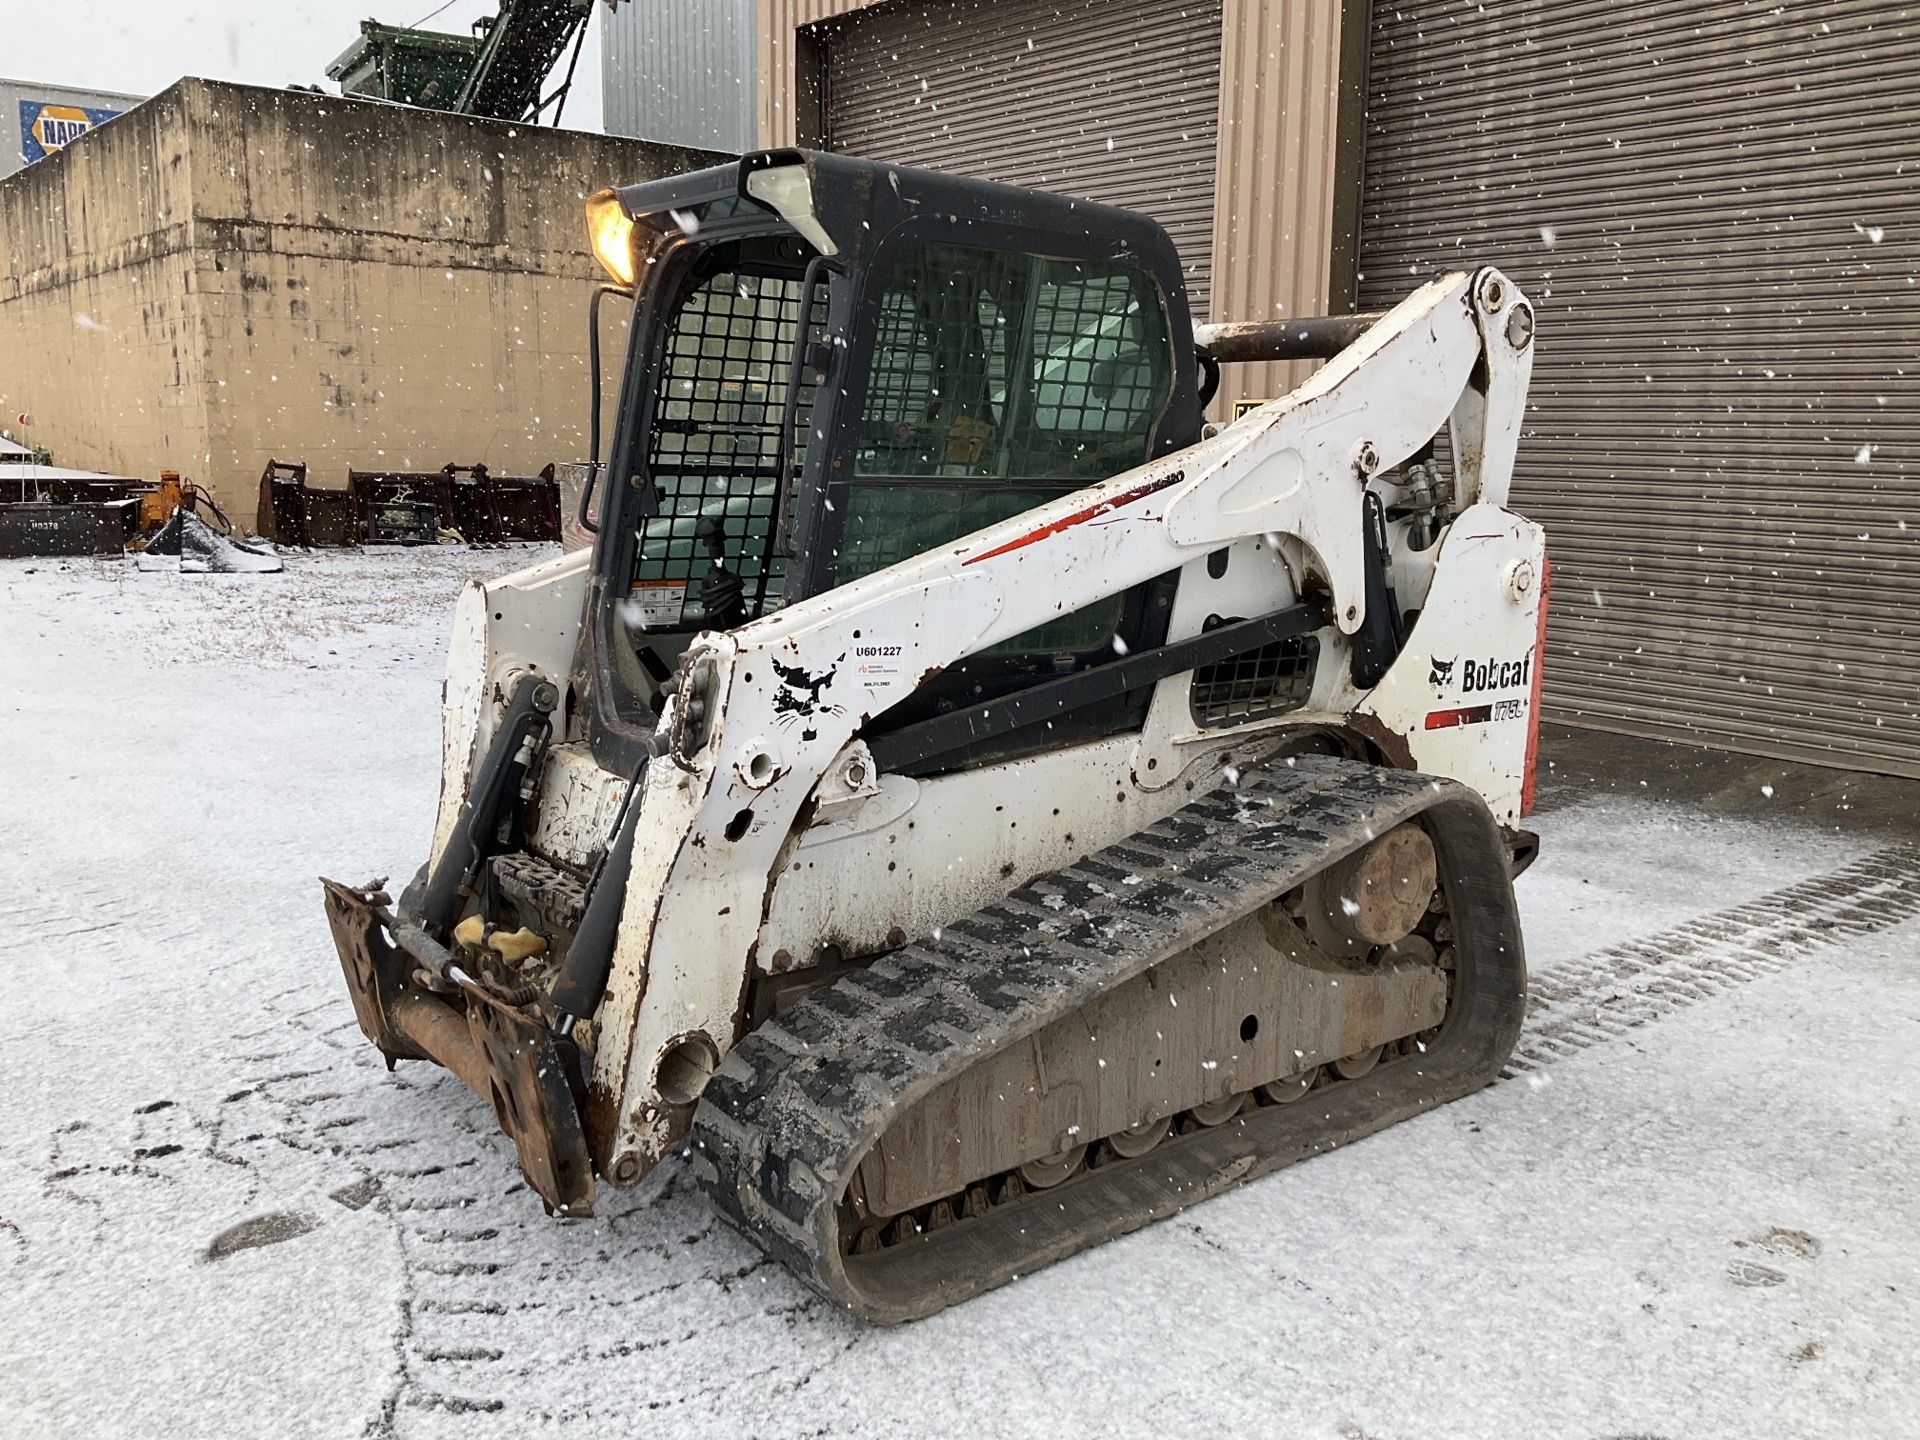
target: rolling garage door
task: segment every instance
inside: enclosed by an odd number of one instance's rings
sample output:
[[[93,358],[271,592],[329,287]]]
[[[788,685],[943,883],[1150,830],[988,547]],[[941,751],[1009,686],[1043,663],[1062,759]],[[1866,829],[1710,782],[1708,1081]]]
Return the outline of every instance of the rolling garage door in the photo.
[[[1359,249],[1362,305],[1388,304],[1435,270],[1491,261],[1508,270],[1539,304],[1539,351],[1514,503],[1547,526],[1553,573],[1546,682],[1548,718],[1878,772],[1920,774],[1920,193],[1920,20],[1907,8],[1867,3],[1744,4],[1726,0],[1499,4],[1376,0],[1373,8]]]
[[[1186,266],[1192,313],[1205,317],[1210,266],[1221,45],[1221,1],[1007,0],[988,6],[969,0],[915,0],[874,7],[822,28],[827,144],[838,151],[1045,189],[1139,210],[1156,217],[1171,233]]]

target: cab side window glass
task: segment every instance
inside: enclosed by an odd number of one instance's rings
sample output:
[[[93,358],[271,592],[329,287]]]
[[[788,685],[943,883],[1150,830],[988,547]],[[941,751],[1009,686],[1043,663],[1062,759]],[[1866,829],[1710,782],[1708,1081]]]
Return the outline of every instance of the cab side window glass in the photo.
[[[1148,274],[1125,266],[947,245],[925,245],[906,252],[884,293],[835,572],[837,584],[885,568],[1145,462],[1172,388],[1171,347],[1162,296]],[[1125,601],[1116,595],[991,648],[989,655],[1084,655],[1110,647]]]
[[[1091,483],[1143,463],[1172,386],[1166,315],[1157,287],[1145,273],[1124,266],[943,245],[915,247],[899,263],[883,298],[870,383],[860,423],[856,473],[861,476]]]

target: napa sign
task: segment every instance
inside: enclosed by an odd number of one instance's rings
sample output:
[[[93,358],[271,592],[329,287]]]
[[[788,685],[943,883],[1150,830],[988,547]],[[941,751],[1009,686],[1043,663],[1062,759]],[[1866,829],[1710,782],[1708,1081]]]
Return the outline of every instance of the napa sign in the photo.
[[[87,107],[28,99],[18,101],[21,142],[20,154],[29,165],[61,149],[94,127],[124,112],[116,109]]]

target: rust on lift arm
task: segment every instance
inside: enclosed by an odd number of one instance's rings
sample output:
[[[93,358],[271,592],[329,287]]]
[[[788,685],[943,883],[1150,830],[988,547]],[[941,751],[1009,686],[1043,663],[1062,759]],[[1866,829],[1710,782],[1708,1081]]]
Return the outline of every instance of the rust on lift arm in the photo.
[[[1385,312],[1367,312],[1338,316],[1304,317],[1281,321],[1230,322],[1198,325],[1194,329],[1194,343],[1197,353],[1220,363],[1250,363],[1299,359],[1324,359],[1334,357],[1384,317]]]

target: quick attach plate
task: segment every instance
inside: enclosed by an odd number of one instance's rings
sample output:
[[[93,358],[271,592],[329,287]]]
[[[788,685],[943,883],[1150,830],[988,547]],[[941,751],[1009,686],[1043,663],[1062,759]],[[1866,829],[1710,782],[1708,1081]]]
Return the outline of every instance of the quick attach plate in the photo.
[[[579,1112],[554,1035],[536,1008],[509,1005],[474,981],[461,986],[459,997],[445,997],[412,984],[411,975],[419,965],[389,940],[386,912],[376,892],[322,879],[328,920],[361,1029],[392,1063],[400,1059],[427,1059],[446,1067],[492,1105],[499,1127],[514,1141],[527,1182],[554,1212],[569,1216],[591,1216],[596,1184]]]

